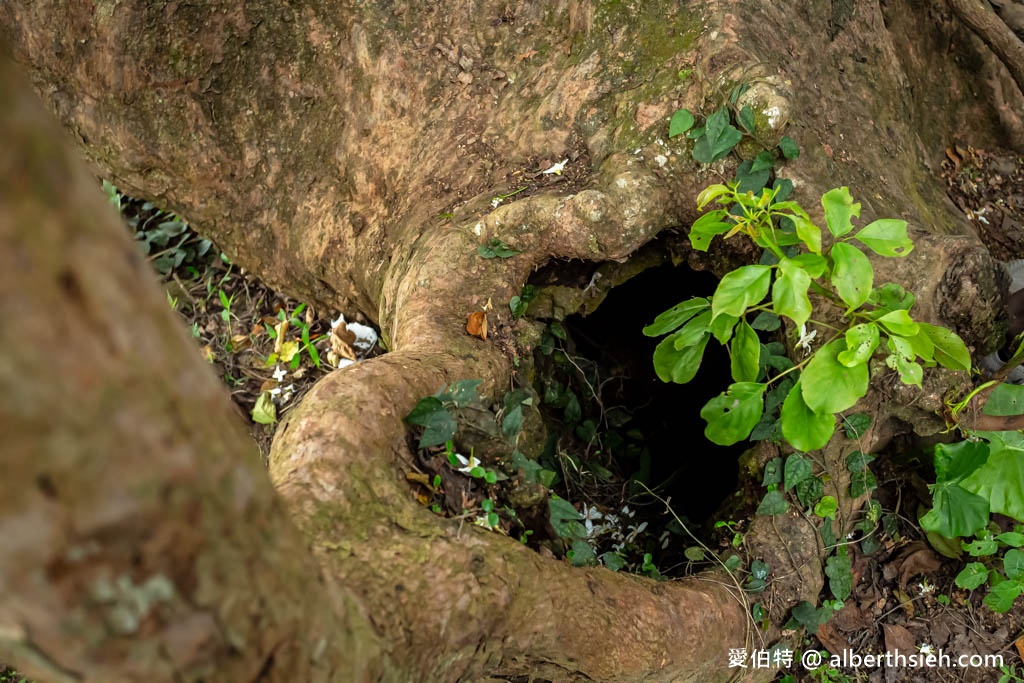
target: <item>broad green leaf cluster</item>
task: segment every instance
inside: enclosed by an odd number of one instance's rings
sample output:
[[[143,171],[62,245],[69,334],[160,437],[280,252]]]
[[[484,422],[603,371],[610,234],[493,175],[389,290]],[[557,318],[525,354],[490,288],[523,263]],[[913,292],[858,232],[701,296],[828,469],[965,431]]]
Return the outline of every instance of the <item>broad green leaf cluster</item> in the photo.
[[[844,186],[827,192],[821,201],[826,223],[824,231],[798,203],[786,199],[791,186],[777,182],[773,188],[743,192],[738,183],[711,185],[698,196],[698,208],[714,207],[693,223],[689,237],[695,249],[705,252],[716,237],[727,239],[742,233],[765,251],[760,263],[736,269],[723,277],[711,298],[691,298],[662,313],[644,329],[645,336],[666,336],[654,351],[654,366],[659,379],[683,384],[695,378],[708,343],[713,339],[729,349],[732,384],[700,411],[707,424],[705,434],[714,444],[729,445],[748,438],[755,429],[769,435],[777,415],[782,437],[801,452],[822,448],[835,432],[835,414],[851,408],[868,391],[870,360],[879,354],[906,384],[921,385],[924,368],[938,364],[954,370],[970,370],[970,355],[962,340],[948,329],[913,320],[910,313],[915,297],[894,283],[875,286],[873,268],[865,249],[883,257],[902,257],[914,249],[904,220],[879,219],[859,229],[853,224],[861,209]],[[794,364],[772,343],[764,343],[757,332],[776,330],[788,318],[806,357]],[[838,307],[845,323],[840,329],[811,318],[817,305]],[[820,329],[831,335],[811,354],[811,343]]]

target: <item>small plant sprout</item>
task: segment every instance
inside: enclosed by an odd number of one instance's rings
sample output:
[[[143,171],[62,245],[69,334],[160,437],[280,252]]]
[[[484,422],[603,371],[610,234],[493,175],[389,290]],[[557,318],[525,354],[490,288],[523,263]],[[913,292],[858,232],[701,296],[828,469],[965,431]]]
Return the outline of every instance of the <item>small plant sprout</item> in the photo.
[[[500,519],[494,508],[494,502],[490,498],[486,498],[481,503],[481,510],[485,513],[475,520],[473,524],[489,529],[494,530],[498,528]]]
[[[836,414],[848,410],[867,393],[872,359],[878,351],[905,384],[921,386],[924,365],[970,370],[970,354],[962,340],[950,330],[911,319],[914,296],[892,282],[875,287],[873,267],[863,249],[885,257],[903,257],[913,249],[905,220],[879,219],[857,230],[853,223],[861,211],[845,186],[823,194],[821,202],[831,243],[822,240],[823,231],[797,202],[780,200],[782,186],[742,192],[739,182],[708,186],[698,197],[698,209],[716,205],[694,222],[688,236],[695,250],[707,251],[713,239],[744,235],[764,251],[761,263],[743,266],[723,276],[711,298],[691,298],[662,313],[642,331],[649,337],[666,336],[654,352],[654,367],[660,380],[685,384],[695,377],[710,339],[729,347],[733,384],[703,407],[707,439],[719,445],[731,445],[748,438],[758,424],[779,422],[782,437],[800,452],[822,449],[835,432]],[[778,329],[782,318],[789,320],[806,357],[796,362],[783,358],[776,364],[762,364],[761,359],[776,356],[758,335],[758,330]],[[811,316],[823,305],[841,313],[841,327]],[[828,330],[829,338],[815,350],[812,345],[817,330]]]

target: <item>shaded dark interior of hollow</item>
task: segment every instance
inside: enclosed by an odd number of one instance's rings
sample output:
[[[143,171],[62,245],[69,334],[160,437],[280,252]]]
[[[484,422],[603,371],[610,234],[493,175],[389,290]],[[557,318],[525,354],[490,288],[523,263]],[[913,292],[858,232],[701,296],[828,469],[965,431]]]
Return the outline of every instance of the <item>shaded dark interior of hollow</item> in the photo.
[[[566,318],[565,325],[579,355],[594,361],[605,371],[601,374],[615,379],[604,384],[602,398],[606,409],[613,405],[623,406],[633,415],[627,428],[640,432],[650,453],[651,470],[648,485],[664,497],[671,497],[674,512],[695,522],[706,520],[737,487],[737,459],[747,445],[742,442],[731,447],[718,446],[705,438],[700,410],[709,399],[723,391],[731,381],[727,351],[713,340],[709,343],[699,373],[686,385],[662,382],[655,374],[652,355],[661,338],[648,338],[641,331],[660,313],[680,302],[694,296],[711,296],[718,280],[709,273],[669,264],[648,269],[610,291],[605,301],[588,316],[576,315]]]

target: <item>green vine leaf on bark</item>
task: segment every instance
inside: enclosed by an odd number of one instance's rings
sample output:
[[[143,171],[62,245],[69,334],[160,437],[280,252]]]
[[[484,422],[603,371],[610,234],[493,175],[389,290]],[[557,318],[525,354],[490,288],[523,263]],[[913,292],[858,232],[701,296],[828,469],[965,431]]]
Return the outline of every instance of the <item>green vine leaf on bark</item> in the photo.
[[[746,382],[738,382],[729,386],[726,392],[710,400],[701,411],[700,415],[708,423],[704,433],[711,442],[725,446],[731,445],[747,438],[753,428],[760,419],[763,411],[763,397],[766,387],[764,383]]]
[[[834,264],[831,275],[831,281],[840,297],[848,306],[851,311],[861,306],[868,298],[872,289],[874,275],[872,266],[866,255],[854,246],[843,242],[836,242],[829,251]]]
[[[913,249],[913,243],[907,235],[907,225],[906,221],[895,219],[879,219],[866,226],[853,237],[881,256],[900,257],[908,255]]]
[[[789,392],[783,404],[780,418],[783,437],[792,445],[799,450],[806,452],[820,449],[830,440],[835,428],[835,419],[834,414],[815,412],[804,402],[801,383],[798,381]]]
[[[710,305],[705,297],[690,299],[679,304],[658,315],[652,323],[644,327],[642,332],[645,336],[654,337],[666,334],[680,327],[696,315],[709,309]]]
[[[723,313],[738,317],[743,315],[747,308],[760,302],[767,295],[770,282],[771,267],[758,265],[749,265],[737,269],[727,274],[721,279],[712,299],[712,313],[716,317]]]
[[[656,348],[654,354],[654,362],[655,372],[661,381],[685,384],[692,380],[700,366],[706,346],[711,336],[705,333],[696,344],[679,349],[675,348],[675,335],[667,336]]]
[[[670,120],[669,129],[669,138],[675,137],[688,131],[693,127],[695,120],[691,112],[685,108],[681,108],[674,113]]]
[[[736,327],[735,335],[730,345],[731,372],[733,380],[737,382],[755,382],[758,378],[759,373],[760,343],[757,334],[749,324],[741,320]]]
[[[826,224],[834,237],[841,237],[852,231],[853,227],[851,218],[860,216],[861,204],[854,202],[848,188],[844,186],[829,191],[822,196],[821,203],[826,215]]]
[[[812,311],[812,307],[807,293],[811,283],[811,277],[803,267],[789,259],[783,259],[779,265],[780,276],[776,280],[772,287],[772,299],[773,313],[790,318],[798,326],[804,325],[810,317]]]
[[[801,376],[802,393],[807,405],[816,413],[831,414],[838,413],[851,407],[867,392],[869,377],[867,365],[862,364],[851,367],[844,366],[837,358],[838,354],[845,350],[846,344],[845,339],[836,339],[822,346],[809,361]]]

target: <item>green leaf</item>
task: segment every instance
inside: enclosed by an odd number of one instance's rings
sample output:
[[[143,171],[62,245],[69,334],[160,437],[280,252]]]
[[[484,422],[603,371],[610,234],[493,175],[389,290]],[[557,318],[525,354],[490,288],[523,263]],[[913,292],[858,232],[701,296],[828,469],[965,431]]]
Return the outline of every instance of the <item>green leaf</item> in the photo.
[[[790,160],[798,158],[800,152],[797,144],[794,140],[787,136],[783,136],[778,145],[785,159]]]
[[[916,356],[925,361],[928,367],[935,366],[934,355],[935,348],[931,338],[921,329],[921,323],[918,323],[919,329],[919,333],[913,336],[901,338],[901,341],[906,343],[910,352],[906,356],[911,359]]]
[[[514,441],[516,437],[522,429],[524,416],[521,405],[517,405],[505,415],[502,421],[502,431],[506,438]]]
[[[933,489],[933,508],[919,520],[923,529],[935,532],[950,539],[959,536],[969,536],[988,523],[990,511],[988,501],[956,484],[947,484],[939,483]]]
[[[642,331],[645,336],[654,337],[663,335],[683,325],[693,317],[709,308],[710,304],[706,298],[694,298],[680,303],[658,315],[650,325],[644,327]]]
[[[874,323],[863,323],[852,327],[844,334],[846,349],[837,354],[837,361],[845,367],[852,367],[864,364],[871,358],[880,341],[879,327]]]
[[[835,417],[829,413],[817,413],[807,406],[803,398],[801,384],[799,380],[790,391],[783,404],[780,418],[783,436],[794,448],[805,452],[819,449],[829,442],[835,428]]]
[[[969,543],[965,542],[961,542],[962,549],[974,557],[990,556],[995,554],[999,547],[998,543],[990,537],[986,538],[977,538]]]
[[[767,487],[781,483],[782,479],[782,457],[776,457],[764,464],[762,486]]]
[[[821,202],[826,214],[826,222],[831,233],[838,238],[850,232],[853,228],[851,218],[860,216],[861,204],[854,202],[848,188],[844,186],[829,191],[822,196]]]
[[[739,317],[723,313],[715,318],[708,327],[708,331],[723,345],[727,343],[732,335],[734,326],[738,322]]]
[[[252,410],[252,418],[254,422],[267,425],[275,423],[277,420],[276,407],[273,402],[269,391],[264,391],[259,396]]]
[[[783,135],[781,140],[778,141],[778,146],[779,150],[786,159],[791,160],[795,159],[800,156],[800,148],[791,136]]]
[[[1006,552],[1003,559],[1004,565],[1004,572],[1008,578],[1013,579],[1024,577],[1024,551],[1017,549],[1011,549]]]
[[[815,515],[824,519],[835,519],[838,508],[838,503],[836,498],[832,496],[823,496],[821,500],[815,505],[813,510]]]
[[[734,228],[735,224],[724,220],[729,214],[724,208],[705,213],[692,224],[689,236],[691,243],[696,250],[706,252],[711,242],[716,235],[725,233]]]
[[[772,304],[774,313],[788,317],[798,326],[803,325],[809,319],[812,308],[807,292],[811,282],[811,278],[803,268],[788,259],[784,259],[780,262],[779,269],[781,274],[776,280],[772,288]]]
[[[1014,416],[1024,414],[1024,386],[1004,382],[996,386],[990,394],[983,410],[983,414],[994,416]]]
[[[988,437],[990,454],[986,462],[963,480],[961,486],[987,499],[991,512],[1003,514],[1018,520],[1024,520],[1024,434],[1018,431],[1011,432],[998,432],[978,433]]]
[[[584,517],[574,508],[572,504],[556,495],[552,495],[548,502],[549,512],[549,520],[554,531],[560,538],[582,538],[586,536],[586,528],[578,522]]]
[[[527,304],[520,295],[515,295],[510,300],[509,307],[514,319],[517,319],[521,317],[525,314],[528,306]]]
[[[806,601],[802,601],[792,608],[792,616],[795,621],[813,635],[817,633],[818,627],[820,625],[819,614],[813,603]]]
[[[783,201],[793,193],[794,186],[791,180],[784,178],[776,178],[772,185],[772,187],[775,192],[775,200],[779,202]]]
[[[927,335],[934,345],[934,358],[941,366],[954,370],[970,370],[971,364],[970,353],[961,338],[953,332],[945,328],[919,322],[918,324],[920,331]]]
[[[674,345],[675,335],[667,336],[656,348],[653,358],[655,371],[660,380],[664,382],[686,383],[692,380],[700,366],[707,343],[710,337],[705,333],[699,343],[677,350]]]
[[[790,262],[802,268],[813,278],[820,277],[826,270],[828,263],[824,257],[818,254],[806,253],[801,253],[789,259]]]
[[[920,330],[919,324],[910,317],[909,313],[905,310],[900,309],[889,312],[876,319],[876,322],[882,325],[890,333],[904,337],[911,337],[918,334]]]
[[[805,216],[794,215],[790,218],[794,224],[797,237],[803,242],[810,252],[817,254],[821,254],[821,229]]]
[[[468,405],[477,398],[478,387],[482,384],[482,379],[469,379],[465,380],[459,380],[451,383],[445,387],[436,396],[442,401],[451,401],[460,407],[464,407]]]
[[[1009,546],[1017,548],[1024,546],[1024,533],[1014,532],[1006,532],[995,536],[996,539]]]
[[[708,117],[705,125],[704,136],[697,140],[693,150],[693,158],[702,164],[709,164],[727,155],[742,138],[742,133],[729,122],[729,113],[727,109],[722,107]]]
[[[886,361],[887,366],[897,371],[903,384],[922,386],[923,370],[921,366],[907,357],[907,353],[914,354],[909,345],[904,342],[906,348],[900,349],[900,342],[904,341],[898,337],[889,337],[888,346],[892,352],[887,356]]]
[[[848,439],[857,439],[866,433],[867,429],[871,427],[872,419],[869,415],[857,413],[849,415],[843,418],[843,426],[845,434]]]
[[[700,342],[702,337],[708,332],[709,323],[711,318],[711,312],[706,310],[688,322],[672,336],[674,340],[673,345],[676,350],[681,350],[689,346],[693,346]]]
[[[866,226],[854,236],[858,240],[880,255],[892,257],[900,257],[905,256],[913,250],[913,243],[907,235],[907,225],[906,221],[895,219],[879,219]]]
[[[675,112],[671,118],[669,128],[669,138],[671,138],[684,133],[693,127],[695,120],[691,112],[685,108],[681,108]]]
[[[490,239],[487,243],[478,246],[478,253],[481,257],[486,259],[501,258],[507,258],[522,253],[518,250],[512,248],[500,239],[495,237]]]
[[[988,595],[984,598],[983,603],[997,613],[1006,613],[1011,609],[1015,600],[1024,590],[1024,586],[1021,582],[1008,580],[993,586]]]
[[[934,448],[933,463],[938,483],[958,483],[973,473],[987,461],[990,455],[990,448],[989,443],[982,441],[963,441],[951,444],[937,444]]]
[[[750,88],[750,84],[746,83],[741,83],[733,88],[730,94],[730,104],[735,105],[740,97]]]
[[[799,454],[791,454],[786,459],[784,469],[784,476],[783,489],[788,490],[798,484],[812,477],[813,464],[809,458]]]
[[[813,505],[819,501],[823,495],[824,491],[824,485],[820,479],[816,477],[812,477],[797,484],[795,490],[800,503],[806,507]]]
[[[714,443],[721,445],[731,445],[745,439],[759,420],[763,411],[763,395],[766,388],[766,384],[750,382],[737,382],[729,386],[727,392],[711,399],[702,409],[700,415],[708,423],[705,432],[706,437]]]
[[[846,600],[852,592],[852,562],[845,548],[841,548],[840,552],[828,558],[826,565],[825,572],[829,579],[830,591],[837,600]]]
[[[564,421],[571,425],[576,424],[581,420],[582,414],[580,403],[575,393],[569,391],[569,396],[563,412]]]
[[[436,396],[431,396],[420,399],[409,414],[403,418],[406,423],[423,426],[427,417],[435,412],[445,410],[442,399]]]
[[[789,509],[789,505],[780,491],[773,490],[766,493],[756,510],[756,514],[763,516],[772,516],[786,513]]]
[[[866,394],[868,386],[868,370],[866,365],[847,367],[838,361],[837,355],[845,349],[846,344],[844,339],[836,339],[826,344],[817,351],[808,363],[801,376],[802,393],[805,402],[815,413],[838,413],[851,407]]]
[[[974,590],[988,581],[988,571],[984,564],[977,562],[971,562],[965,566],[963,570],[956,576],[955,582],[958,587],[967,590]]]
[[[751,325],[755,330],[774,331],[778,329],[781,325],[781,319],[775,314],[769,311],[761,311],[754,319]]]
[[[734,381],[739,382],[753,382],[757,380],[759,372],[760,342],[756,333],[751,326],[744,321],[740,321],[735,330],[735,336],[730,344],[731,368],[731,374]]]
[[[723,313],[739,317],[743,315],[748,307],[755,305],[762,301],[768,292],[771,270],[769,266],[749,265],[737,269],[728,273],[721,279],[712,299],[712,314],[716,318]]]
[[[774,166],[775,160],[774,155],[768,151],[762,151],[755,158],[751,167],[751,171],[755,172],[763,170],[770,170]]]
[[[877,489],[877,481],[873,473],[870,470],[866,469],[862,471],[851,474],[850,493],[852,498],[857,498]]]
[[[457,428],[457,424],[454,418],[447,410],[443,409],[432,412],[415,416],[415,422],[413,413],[406,417],[406,422],[425,427],[419,442],[419,448],[426,448],[443,444],[454,437]]]
[[[875,459],[875,456],[864,453],[858,450],[848,455],[845,461],[846,468],[849,472],[854,473],[862,472],[866,470],[871,462]]]
[[[617,553],[609,551],[604,553],[600,556],[600,560],[605,567],[614,572],[620,571],[622,569],[627,565],[626,561]]]
[[[753,110],[749,105],[745,105],[739,110],[737,117],[738,122],[746,132],[753,133],[755,129],[755,116]]]
[[[830,253],[834,264],[831,276],[831,281],[838,294],[848,306],[850,310],[856,309],[867,300],[872,290],[874,273],[869,259],[857,248],[844,242],[838,242],[833,245]]]
[[[900,285],[890,282],[873,289],[868,302],[877,306],[882,309],[895,310],[899,309],[908,310],[912,307],[915,302],[915,296],[911,293],[907,291]]]
[[[756,193],[767,185],[771,172],[770,168],[754,169],[754,162],[747,160],[741,163],[737,169],[736,174],[736,179],[738,183],[736,190],[739,193],[751,192]]]
[[[706,205],[712,201],[718,200],[718,203],[730,203],[733,201],[728,197],[721,199],[724,195],[732,195],[732,190],[728,185],[722,184],[714,184],[706,187],[698,194],[697,201],[697,208],[702,211]],[[718,218],[715,220],[720,220],[723,216],[727,215],[727,211],[721,210],[717,212]]]

